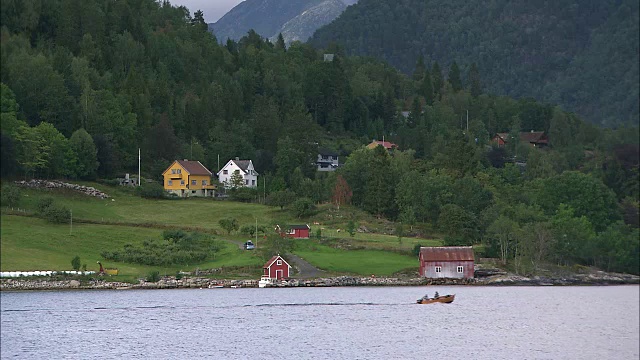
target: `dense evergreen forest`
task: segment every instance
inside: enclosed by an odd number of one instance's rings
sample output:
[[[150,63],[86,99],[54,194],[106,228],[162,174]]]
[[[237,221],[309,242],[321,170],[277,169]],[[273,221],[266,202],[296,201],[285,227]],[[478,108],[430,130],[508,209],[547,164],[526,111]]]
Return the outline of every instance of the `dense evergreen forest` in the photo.
[[[437,62],[446,68],[456,61],[464,71],[474,62],[484,77],[487,91],[517,98],[532,97],[542,101],[558,104],[593,123],[613,127],[623,124],[637,125],[640,114],[638,81],[640,57],[639,2],[635,0],[595,0],[573,1],[510,0],[475,1],[461,0],[362,0],[355,6],[350,7],[334,22],[318,30],[310,40],[311,45],[324,47],[333,42],[339,44],[348,55],[370,56],[387,61],[409,75],[418,58],[423,56],[427,65]]]
[[[483,83],[492,81],[477,65],[451,62],[447,69],[418,57],[409,77],[382,62],[367,58],[345,56],[338,48],[317,49],[301,43],[268,42],[252,31],[240,40],[218,44],[198,11],[191,17],[187,9],[151,0],[2,0],[1,19],[1,167],[4,180],[28,177],[108,180],[137,170],[138,147],[142,149],[142,175],[161,181],[161,174],[177,157],[198,160],[214,172],[230,158],[252,159],[261,177],[258,190],[246,189],[235,194],[236,200],[253,201],[265,193],[270,204],[286,207],[295,200],[306,210],[324,201],[343,202],[395,222],[398,232],[444,233],[446,244],[485,244],[486,256],[496,256],[514,265],[517,271],[529,271],[544,263],[595,265],[610,270],[638,273],[639,250],[638,229],[638,127],[603,129],[590,124],[556,106],[484,93]],[[520,131],[546,131],[551,146],[541,149],[511,140],[503,147],[492,146],[490,140],[496,132],[508,132],[516,140]],[[340,153],[342,165],[335,173],[317,173],[314,164],[320,145]],[[399,145],[391,154],[380,147],[370,151],[363,146],[382,137]],[[336,54],[332,61],[324,61],[324,53]],[[394,41],[381,37],[382,44]]]

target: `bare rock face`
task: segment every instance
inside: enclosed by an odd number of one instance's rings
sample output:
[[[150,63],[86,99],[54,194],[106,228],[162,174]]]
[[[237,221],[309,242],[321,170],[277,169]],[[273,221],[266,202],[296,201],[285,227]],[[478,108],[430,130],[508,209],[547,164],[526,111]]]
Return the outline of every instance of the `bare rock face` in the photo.
[[[209,29],[220,42],[225,42],[227,38],[238,41],[252,29],[263,38],[267,38],[274,43],[281,32],[286,44],[289,44],[294,41],[300,41],[304,42],[319,28],[331,22],[341,14],[350,5],[356,4],[358,0],[244,0],[215,23],[209,24]]]

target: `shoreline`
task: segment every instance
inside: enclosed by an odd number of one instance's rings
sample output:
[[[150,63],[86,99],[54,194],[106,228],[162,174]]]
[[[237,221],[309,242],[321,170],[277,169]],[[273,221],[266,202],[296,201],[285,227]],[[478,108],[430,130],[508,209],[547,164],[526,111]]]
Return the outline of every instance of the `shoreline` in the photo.
[[[279,281],[266,287],[335,287],[358,286],[598,286],[621,285],[640,285],[640,276],[598,271],[586,274],[573,274],[564,276],[548,277],[526,277],[513,274],[496,275],[469,279],[457,279],[445,278],[439,279],[384,277],[363,277],[345,276],[304,279],[293,278]],[[136,284],[114,281],[108,281],[102,278],[82,279],[66,279],[20,278],[0,279],[0,291],[36,291],[59,290],[100,290],[162,289],[217,288],[258,288],[258,280],[220,280],[201,277],[186,277],[179,279],[172,277],[165,277],[156,282],[148,282],[142,279]]]

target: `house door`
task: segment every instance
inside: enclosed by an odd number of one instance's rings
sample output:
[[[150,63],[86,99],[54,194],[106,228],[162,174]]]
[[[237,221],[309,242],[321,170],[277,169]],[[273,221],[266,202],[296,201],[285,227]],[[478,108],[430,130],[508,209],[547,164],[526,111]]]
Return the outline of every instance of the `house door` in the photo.
[[[283,270],[276,270],[276,274],[275,275],[276,279],[280,279],[283,278]]]

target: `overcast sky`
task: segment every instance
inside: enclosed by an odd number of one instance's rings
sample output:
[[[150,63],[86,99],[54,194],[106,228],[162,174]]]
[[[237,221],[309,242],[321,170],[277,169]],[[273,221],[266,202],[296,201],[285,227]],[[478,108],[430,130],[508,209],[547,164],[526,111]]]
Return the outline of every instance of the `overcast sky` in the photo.
[[[225,14],[243,0],[169,0],[170,3],[175,6],[186,6],[190,11],[192,16],[196,10],[202,10],[204,14],[204,18],[207,23],[214,23]]]

